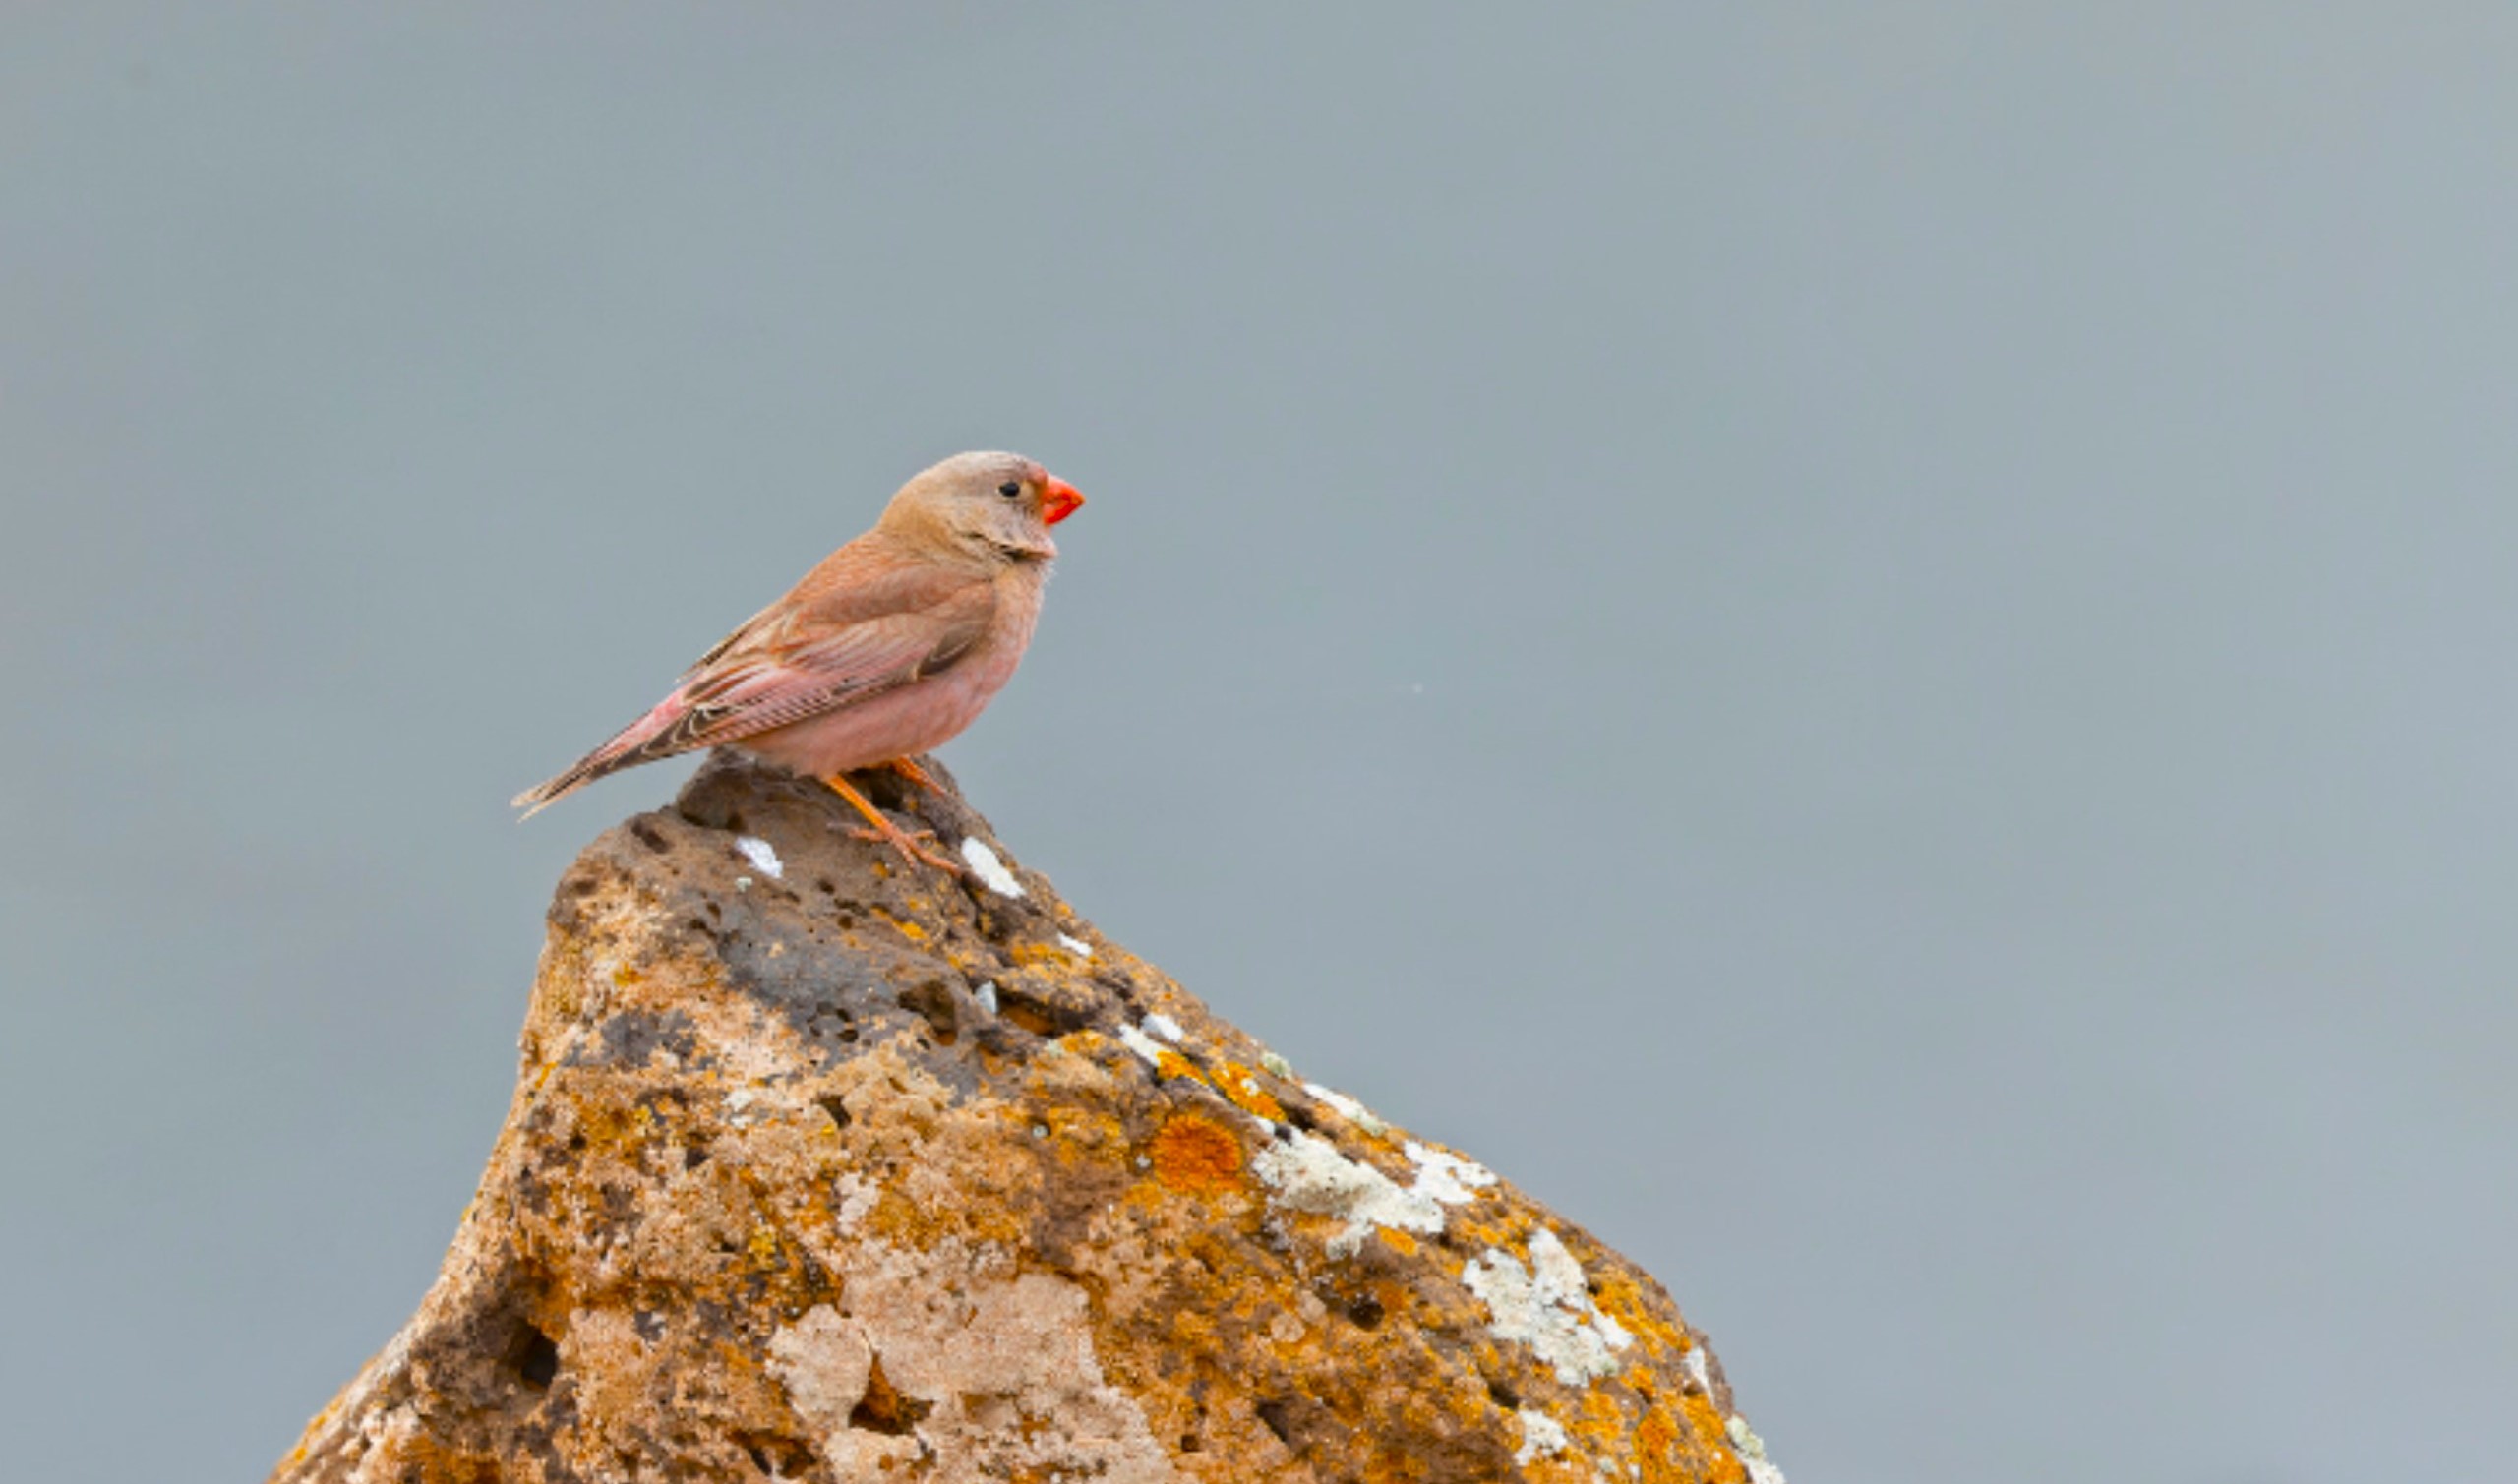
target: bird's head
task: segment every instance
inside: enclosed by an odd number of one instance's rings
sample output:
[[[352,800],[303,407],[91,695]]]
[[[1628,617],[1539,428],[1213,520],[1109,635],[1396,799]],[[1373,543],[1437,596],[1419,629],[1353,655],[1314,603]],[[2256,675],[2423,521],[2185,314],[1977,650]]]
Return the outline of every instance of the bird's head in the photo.
[[[1057,554],[1048,528],[1066,518],[1085,503],[1082,494],[1030,458],[1003,452],[969,452],[951,457],[916,475],[894,496],[882,518],[882,526],[914,539],[937,540],[1002,561],[1046,560]]]

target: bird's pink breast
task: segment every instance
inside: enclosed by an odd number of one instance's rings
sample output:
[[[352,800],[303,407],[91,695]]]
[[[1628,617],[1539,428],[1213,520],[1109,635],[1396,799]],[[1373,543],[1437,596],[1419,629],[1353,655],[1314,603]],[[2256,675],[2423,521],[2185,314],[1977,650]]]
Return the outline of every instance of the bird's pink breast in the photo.
[[[959,663],[939,675],[805,721],[743,739],[734,744],[799,772],[825,777],[934,749],[969,727],[1013,676],[1031,637],[1041,599],[1037,582],[1003,594],[998,616],[987,637]]]

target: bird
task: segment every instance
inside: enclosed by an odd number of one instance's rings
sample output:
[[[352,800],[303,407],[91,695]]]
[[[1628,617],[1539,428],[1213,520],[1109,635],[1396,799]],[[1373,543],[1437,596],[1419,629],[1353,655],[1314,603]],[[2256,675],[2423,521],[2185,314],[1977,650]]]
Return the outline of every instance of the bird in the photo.
[[[923,790],[936,787],[914,760],[968,728],[1013,676],[1032,638],[1057,548],[1049,530],[1084,505],[1083,494],[1031,458],[1008,452],[965,452],[932,465],[900,487],[871,528],[831,553],[780,598],[738,627],[687,669],[663,700],[570,767],[510,801],[527,817],[609,773],[700,748],[732,747],[817,779],[845,800],[868,823],[856,836],[892,845],[905,859],[956,874],[960,869],[884,816],[845,775],[886,765]]]

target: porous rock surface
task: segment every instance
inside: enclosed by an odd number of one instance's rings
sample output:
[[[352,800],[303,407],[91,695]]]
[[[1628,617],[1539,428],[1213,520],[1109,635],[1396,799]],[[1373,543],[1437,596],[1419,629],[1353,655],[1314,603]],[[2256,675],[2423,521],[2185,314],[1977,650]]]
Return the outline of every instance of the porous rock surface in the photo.
[[[599,836],[559,883],[508,1120],[436,1283],[411,1321],[310,1425],[271,1478],[284,1481],[1780,1481],[1733,1408],[1721,1367],[1649,1276],[1460,1154],[1416,1140],[1293,1069],[1084,921],[954,797],[869,776],[879,803],[929,825],[977,869],[958,882],[850,836],[853,815],[819,784],[726,759],[703,768],[673,805]]]

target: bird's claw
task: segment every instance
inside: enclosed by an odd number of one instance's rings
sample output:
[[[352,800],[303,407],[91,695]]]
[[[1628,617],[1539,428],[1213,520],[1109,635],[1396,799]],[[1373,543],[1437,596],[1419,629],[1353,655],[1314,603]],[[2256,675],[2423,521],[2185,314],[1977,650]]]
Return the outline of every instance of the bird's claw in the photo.
[[[844,775],[834,774],[820,780],[851,805],[866,822],[865,827],[851,827],[847,832],[858,839],[889,844],[914,864],[926,864],[958,879],[964,874],[964,867],[959,863],[926,849],[918,843],[920,839],[932,841],[937,837],[929,830],[904,831],[869,801]]]
[[[930,830],[904,831],[887,823],[879,827],[852,827],[847,831],[852,837],[870,842],[887,843],[914,863],[924,863],[958,879],[967,870],[961,863],[928,849],[920,841],[936,841],[936,835]]]

